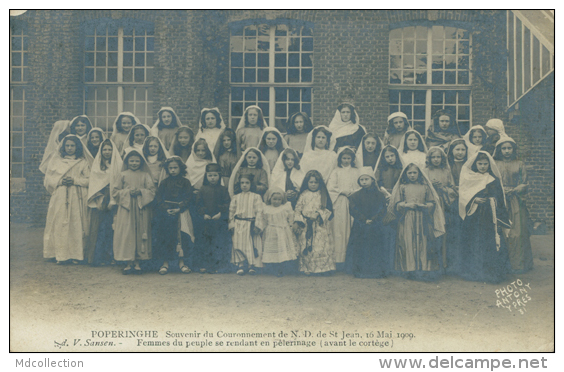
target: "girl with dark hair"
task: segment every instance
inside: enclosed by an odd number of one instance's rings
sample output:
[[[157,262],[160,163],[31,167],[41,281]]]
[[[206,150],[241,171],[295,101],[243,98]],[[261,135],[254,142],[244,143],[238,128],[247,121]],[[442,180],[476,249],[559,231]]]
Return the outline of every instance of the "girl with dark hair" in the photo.
[[[255,105],[253,105],[246,108],[244,113],[236,129],[236,135],[238,156],[240,157],[245,150],[251,147],[258,147],[264,129],[269,126],[265,122],[264,116],[261,108]]]
[[[333,237],[329,229],[328,225],[333,216],[333,208],[330,196],[322,176],[317,170],[312,170],[307,173],[301,186],[297,204],[295,208],[293,231],[297,236],[299,247],[299,270],[307,275],[316,274],[325,274],[333,272],[336,268],[335,263],[335,257]]]
[[[85,251],[85,258],[86,262],[94,266],[107,265],[111,263],[113,258],[113,236],[114,232],[112,227],[116,210],[115,201],[112,197],[113,189],[120,178],[122,166],[122,159],[118,152],[117,147],[110,139],[106,139],[102,143],[98,152],[93,162],[92,169],[90,174],[88,192],[88,206],[90,226],[88,240]]]
[[[195,140],[197,140],[201,138],[205,139],[211,149],[214,150],[218,139],[221,134],[226,127],[218,108],[203,108],[201,112],[199,120],[199,129],[196,135]]]
[[[174,156],[179,156],[185,163],[191,155],[194,142],[194,133],[189,127],[183,126],[177,129],[171,144],[169,152],[169,155]]]
[[[251,147],[244,152],[239,160],[233,170],[232,176],[229,181],[229,187],[228,187],[231,198],[235,194],[234,189],[234,185],[242,175],[251,174],[253,177],[253,186],[256,187],[256,193],[263,196],[269,187],[270,181],[270,169],[269,164],[265,156],[257,148]]]
[[[124,149],[124,144],[131,129],[135,124],[140,124],[140,120],[131,112],[121,112],[116,118],[114,122],[113,127],[111,138],[117,148],[118,154],[122,154]]]
[[[455,116],[448,111],[442,110],[438,110],[432,118],[432,125],[428,128],[426,138],[426,143],[428,147],[437,146],[444,150],[446,150],[450,142],[456,139],[461,138],[461,134]]]
[[[349,103],[343,103],[338,106],[334,116],[329,126],[329,130],[332,131],[336,141],[334,151],[337,152],[342,147],[346,146],[351,147],[354,152],[358,148],[363,137],[367,133],[364,127],[360,125],[358,114],[353,104]]]
[[[92,160],[95,158],[99,150],[101,144],[105,139],[105,135],[102,129],[98,128],[94,128],[87,134],[86,148]]]
[[[288,120],[287,129],[287,133],[284,137],[289,147],[293,148],[300,156],[302,156],[307,145],[307,135],[313,128],[312,122],[307,113],[303,112],[297,112],[292,115]]]
[[[299,155],[293,148],[286,148],[280,156],[271,174],[270,188],[276,187],[284,191],[285,191],[287,199],[291,204],[294,208],[297,201],[298,192],[303,180],[304,174],[303,170],[301,169]]]
[[[266,158],[269,164],[271,171],[273,170],[278,158],[283,150],[288,147],[286,141],[282,137],[281,133],[275,127],[269,127],[264,129],[262,136],[259,142],[259,149],[263,154]]]
[[[214,155],[221,169],[221,173],[223,185],[225,186],[229,185],[229,180],[231,176],[238,159],[237,155],[236,138],[235,133],[231,128],[226,128],[220,135],[215,145]]]
[[[143,147],[145,140],[150,134],[150,129],[147,125],[143,124],[137,124],[133,126],[128,135],[125,142],[124,147],[123,155],[125,155],[126,150],[133,148],[142,153],[143,151]]]
[[[169,107],[163,107],[158,111],[157,116],[158,117],[151,130],[151,135],[157,137],[161,139],[164,145],[166,150],[169,151],[177,130],[182,124],[178,116],[175,112],[173,108]]]
[[[359,169],[369,165],[374,170],[382,148],[382,142],[378,136],[371,133],[367,133],[362,139],[361,143],[356,152],[356,164]]]
[[[156,192],[153,205],[154,205],[153,229],[155,245],[153,249],[153,257],[161,264],[159,274],[164,275],[168,273],[170,262],[178,260],[178,267],[182,273],[191,273],[190,268],[184,263],[193,249],[194,238],[183,228],[183,213],[189,213],[188,209],[193,197],[193,191],[191,183],[186,177],[186,166],[179,157],[175,156],[166,159],[163,163],[163,168],[166,173],[166,177],[160,183]]]
[[[44,184],[47,190],[51,194],[44,233],[44,241],[43,250],[44,258],[51,259],[61,262],[71,260],[75,263],[84,259],[84,240],[87,229],[87,198],[90,169],[88,162],[85,158],[81,140],[75,135],[68,135],[62,140],[59,150],[51,158],[46,170]]]
[[[403,165],[407,164],[412,163],[416,164],[420,169],[424,169],[426,162],[426,156],[427,148],[421,134],[415,130],[409,129],[404,135],[399,148],[398,147],[398,151],[402,159]]]
[[[215,159],[205,139],[201,138],[194,143],[192,153],[186,162],[187,170],[187,176],[196,192],[202,187],[205,177],[206,172],[205,170],[207,165],[211,163],[215,163]]]
[[[164,148],[164,146],[160,138],[153,136],[148,136],[145,140],[143,147],[143,154],[146,160],[154,182],[157,187],[159,183],[159,180],[163,178],[165,169],[161,166],[168,157],[168,152]]]
[[[124,275],[133,273],[141,274],[140,260],[151,260],[152,252],[151,227],[152,211],[148,206],[154,199],[156,190],[150,171],[141,151],[134,148],[128,148],[125,153],[121,175],[119,180],[115,186],[112,195],[118,206],[114,234],[114,257],[116,261],[126,261],[127,265],[123,270]]]
[[[69,127],[70,134],[76,135],[81,141],[85,148],[87,144],[87,136],[91,129],[92,129],[92,125],[90,119],[85,115],[79,115],[71,120]]]
[[[329,225],[333,238],[335,250],[335,261],[338,270],[343,270],[345,261],[348,242],[352,225],[352,221],[349,209],[349,202],[348,197],[360,188],[358,181],[359,170],[356,166],[355,161],[355,154],[350,147],[343,147],[338,151],[337,167],[332,172],[327,183],[327,188],[332,202],[334,214],[334,218]]]
[[[328,179],[332,171],[337,165],[337,155],[333,150],[336,142],[332,132],[325,126],[317,126],[308,134],[306,147],[300,163],[304,173],[314,170],[318,170],[326,182]]]
[[[468,147],[466,143],[463,139],[458,139],[451,142],[448,148],[447,161],[450,167],[453,177],[456,188],[458,190],[460,174],[462,167],[468,158]]]
[[[195,223],[197,227],[196,244],[198,262],[195,267],[199,267],[201,272],[207,272],[211,273],[220,272],[226,272],[229,264],[231,249],[231,243],[228,228],[229,208],[231,200],[227,188],[221,184],[221,167],[215,163],[211,163],[206,166],[206,172],[203,184],[198,193],[196,203],[196,208],[197,218]]]
[[[529,215],[524,198],[526,197],[528,186],[527,172],[523,162],[518,159],[517,148],[516,142],[511,138],[503,135],[498,142],[494,154],[495,163],[501,174],[501,178],[506,198],[509,216],[512,223],[511,228],[504,231],[507,238],[507,245],[511,266],[514,273],[523,273],[533,269],[533,260],[528,225]]]
[[[255,222],[262,219],[263,204],[261,196],[255,192],[254,176],[251,174],[242,174],[237,180],[235,189],[236,193],[231,199],[229,210],[229,229],[232,234],[233,245],[231,262],[237,266],[237,275],[244,275],[246,271],[251,275],[257,275],[257,268],[262,267],[262,240],[260,234],[260,229]]]
[[[461,246],[461,260],[460,275],[468,280],[492,283],[498,283],[504,280],[510,269],[510,265],[506,242],[502,228],[511,228],[500,172],[490,154],[484,151],[479,151],[465,163],[460,174],[459,199],[459,214],[463,221],[462,225]]]
[[[387,200],[389,200],[394,187],[399,179],[403,168],[403,164],[400,156],[396,148],[390,145],[385,146],[380,154],[378,161],[375,168],[375,175],[376,183],[380,190],[386,197]]]
[[[473,156],[476,152],[481,150],[483,146],[487,143],[487,138],[488,138],[486,130],[481,126],[477,125],[472,127],[463,137],[465,141],[468,148],[468,156]]]
[[[434,280],[440,276],[439,255],[436,239],[445,233],[443,212],[440,206],[439,198],[434,189],[431,182],[416,164],[410,163],[404,169],[392,193],[388,208],[389,217],[397,217],[397,228],[395,256],[395,270],[402,272],[408,279],[423,280]]]
[[[385,131],[384,140],[384,145],[390,145],[398,149],[402,141],[403,137],[407,130],[412,129],[411,125],[409,123],[408,118],[406,114],[402,112],[395,112],[388,116],[388,123],[387,127]]]

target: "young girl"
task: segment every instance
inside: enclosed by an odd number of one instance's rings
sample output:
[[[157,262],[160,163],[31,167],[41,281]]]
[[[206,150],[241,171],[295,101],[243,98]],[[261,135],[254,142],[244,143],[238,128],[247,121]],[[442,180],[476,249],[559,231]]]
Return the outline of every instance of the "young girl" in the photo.
[[[407,164],[412,163],[416,164],[420,169],[424,169],[426,160],[426,156],[427,148],[423,139],[421,135],[417,131],[413,130],[408,130],[405,134],[403,139],[398,150],[402,159],[403,164]]]
[[[262,111],[258,106],[253,105],[248,107],[247,107],[237,127],[236,135],[238,158],[247,149],[251,147],[258,147],[264,128],[268,126],[265,122]]]
[[[388,208],[388,213],[398,217],[398,226],[396,240],[395,269],[406,274],[408,279],[425,280],[434,280],[440,275],[439,266],[439,255],[436,238],[444,234],[444,216],[436,193],[428,179],[416,164],[410,163],[403,169],[400,179],[394,188]]]
[[[317,126],[308,134],[307,141],[307,145],[300,163],[304,173],[314,170],[318,170],[326,182],[328,179],[332,171],[337,165],[337,155],[333,150],[336,143],[331,131],[326,126]]]
[[[69,125],[70,134],[76,135],[81,141],[85,148],[87,144],[87,136],[91,129],[92,129],[92,125],[89,119],[86,115],[79,115],[71,120],[70,127]]]
[[[115,201],[112,197],[113,190],[120,178],[121,172],[123,165],[121,157],[117,150],[117,146],[109,139],[105,139],[100,146],[100,150],[94,159],[89,179],[88,196],[89,217],[90,221],[89,237],[87,246],[85,250],[85,260],[93,266],[106,265],[111,263],[113,258],[113,238],[114,232],[112,227],[116,210]]]
[[[352,228],[347,252],[352,256],[352,274],[358,278],[378,278],[385,277],[390,271],[390,253],[389,234],[383,224],[383,218],[386,213],[386,198],[376,185],[373,171],[371,167],[365,167],[360,170],[357,182],[361,189],[352,194],[349,198],[349,211],[354,220]]]
[[[211,163],[215,163],[215,159],[212,154],[205,139],[202,138],[194,143],[192,153],[186,162],[187,170],[187,176],[196,191],[202,187],[206,172],[205,170],[207,165]]]
[[[382,149],[382,142],[378,136],[371,133],[367,133],[362,139],[361,144],[356,152],[356,164],[359,169],[368,166],[374,169],[376,165],[377,161]]]
[[[91,157],[92,161],[97,155],[101,144],[105,139],[105,135],[102,129],[98,128],[94,128],[88,133],[87,137],[86,148]]]
[[[186,166],[179,157],[174,156],[166,159],[163,164],[167,177],[161,181],[154,199],[154,208],[153,229],[155,246],[153,248],[153,255],[160,265],[159,274],[164,275],[168,273],[170,261],[178,260],[178,267],[182,273],[191,273],[190,268],[186,265],[185,261],[193,247],[193,237],[183,227],[183,213],[189,213],[188,208],[193,197],[192,186],[189,180],[185,178],[186,172]]]
[[[87,228],[87,191],[90,168],[84,154],[82,143],[76,135],[67,135],[62,141],[58,152],[54,154],[50,160],[46,170],[44,184],[51,196],[48,209],[44,235],[43,255],[46,259],[55,259],[58,263],[70,260],[77,262],[83,260],[83,242]]]
[[[388,116],[388,125],[385,131],[384,140],[384,145],[390,145],[398,149],[402,141],[403,137],[407,130],[411,128],[406,114],[402,112],[396,112]]]
[[[501,174],[489,153],[480,150],[464,164],[460,177],[459,200],[459,212],[462,219],[461,251],[463,264],[460,268],[460,275],[468,280],[492,283],[498,283],[503,280],[510,269],[509,259],[505,239],[501,230],[502,227],[510,228],[511,224],[509,220],[501,178]]]
[[[131,112],[121,112],[116,118],[114,122],[113,127],[111,139],[117,147],[118,154],[122,154],[124,149],[124,145],[131,129],[135,125],[140,123],[139,119]]]
[[[231,262],[237,266],[237,275],[245,275],[245,263],[248,267],[248,272],[251,276],[257,274],[256,268],[262,267],[262,240],[260,236],[260,229],[255,225],[257,220],[261,221],[263,206],[261,196],[255,192],[254,178],[252,174],[243,174],[238,179],[235,190],[235,194],[231,200],[229,211],[229,229],[233,237],[233,246]]]
[[[338,106],[334,116],[329,126],[329,130],[332,132],[336,142],[334,150],[336,152],[342,147],[346,146],[350,147],[355,151],[359,146],[366,131],[364,127],[359,124],[359,118],[356,108],[350,103],[343,103]]]
[[[517,158],[517,143],[511,138],[506,136],[502,136],[496,147],[494,155],[495,162],[501,174],[501,178],[506,198],[509,216],[512,223],[510,230],[503,231],[507,238],[507,245],[511,266],[514,273],[523,273],[533,269],[533,261],[528,224],[529,216],[525,201],[528,185],[527,173],[523,162]]]
[[[317,170],[312,170],[307,173],[301,186],[298,201],[295,209],[293,231],[297,235],[299,254],[299,270],[307,275],[315,274],[330,273],[336,269],[333,238],[331,233],[328,228],[328,224],[333,216],[332,202],[324,182],[321,174]]]
[[[226,127],[223,120],[218,108],[205,108],[201,110],[199,121],[199,129],[195,138],[195,140],[202,138],[206,140],[209,145],[210,149],[214,150],[218,139],[221,134]]]
[[[382,150],[375,168],[375,174],[376,184],[385,196],[388,201],[390,198],[394,187],[399,179],[403,166],[401,158],[396,148],[390,145],[386,145]]]
[[[352,221],[349,209],[349,202],[348,197],[360,188],[358,181],[358,177],[359,171],[355,163],[355,154],[350,147],[343,147],[339,150],[337,162],[338,167],[333,170],[328,180],[327,187],[332,202],[334,214],[334,218],[329,225],[330,230],[332,231],[335,250],[335,261],[338,269],[343,271],[345,261],[348,242],[352,225]]]
[[[45,174],[50,161],[54,154],[58,153],[60,145],[62,138],[68,134],[68,128],[70,124],[70,120],[62,120],[55,122],[51,131],[43,156],[42,160],[40,164],[39,169],[43,174]]]
[[[270,170],[268,162],[263,154],[257,148],[251,147],[244,152],[239,160],[233,170],[232,176],[229,181],[229,193],[233,198],[234,192],[234,186],[241,176],[249,174],[253,175],[255,188],[256,192],[262,197],[269,188],[270,180]]]
[[[477,125],[472,127],[463,137],[465,141],[468,148],[468,156],[473,156],[477,152],[481,150],[483,146],[487,141],[487,134],[485,130],[482,126]]]
[[[149,135],[151,129],[147,125],[143,124],[137,124],[132,127],[129,133],[125,142],[123,156],[127,150],[131,148],[135,149],[141,153],[143,152],[143,147],[145,140]]]
[[[497,143],[501,137],[506,136],[503,122],[499,119],[489,119],[484,128],[488,136],[481,150],[488,152],[492,157]]]
[[[168,154],[164,147],[163,143],[161,142],[160,138],[153,136],[148,136],[145,140],[143,147],[143,154],[146,160],[154,182],[156,188],[157,187],[160,179],[164,178],[164,172],[167,170],[160,166],[168,158]]]
[[[277,276],[282,276],[290,272],[293,264],[297,258],[297,243],[296,236],[292,233],[293,217],[294,213],[291,205],[287,200],[284,192],[280,189],[275,187],[268,190],[265,196],[265,204],[263,207],[262,219],[257,221],[257,225],[263,232],[263,250],[262,261],[265,267],[270,266],[271,271],[276,273]]]
[[[170,147],[169,154],[172,156],[179,156],[185,163],[191,155],[194,142],[194,133],[189,127],[183,126],[177,129],[176,131]]]
[[[282,137],[281,133],[276,128],[272,127],[268,127],[264,129],[263,134],[260,140],[258,148],[263,154],[266,158],[272,171],[280,155],[284,149],[288,147],[287,143]]]
[[[426,138],[426,143],[428,147],[437,146],[444,150],[446,150],[450,142],[461,137],[459,128],[454,116],[450,112],[443,110],[438,110],[433,117],[432,125],[428,128]]]
[[[165,146],[165,150],[169,151],[173,140],[175,136],[177,129],[183,125],[174,110],[170,107],[162,107],[157,114],[158,118],[151,129],[151,135],[160,138]]]
[[[425,173],[431,182],[439,198],[439,203],[445,215],[446,232],[440,240],[442,243],[442,265],[445,269],[453,263],[448,262],[448,256],[453,256],[446,250],[453,248],[448,246],[448,242],[447,238],[450,233],[457,233],[450,231],[452,217],[451,206],[457,199],[458,195],[455,189],[454,181],[447,161],[447,157],[442,148],[435,146],[428,149],[426,164]]]
[[[216,159],[221,168],[223,185],[229,185],[229,180],[231,176],[238,159],[237,155],[236,140],[235,132],[231,128],[226,128],[221,134],[217,140],[214,152]]]
[[[124,275],[132,273],[141,274],[140,260],[149,260],[152,254],[151,235],[151,222],[152,214],[147,205],[154,200],[156,189],[151,174],[141,151],[134,148],[127,148],[125,153],[121,175],[119,180],[115,186],[112,194],[118,206],[115,225],[114,238],[114,258],[118,261],[126,261],[127,265],[123,270]]]
[[[448,148],[447,158],[449,166],[451,170],[453,177],[454,182],[456,187],[455,188],[458,192],[459,180],[461,171],[464,164],[468,159],[468,147],[465,140],[461,139],[456,140],[452,141]]]
[[[212,273],[219,272],[226,272],[230,261],[231,243],[228,228],[229,208],[231,199],[228,192],[227,187],[221,185],[221,167],[216,163],[206,165],[206,175],[202,185],[197,196],[196,209],[198,216],[196,220],[196,230],[198,234],[196,238],[196,244],[199,261],[195,266],[200,267],[200,271]]]
[[[280,156],[272,172],[270,183],[270,188],[278,188],[285,191],[286,197],[293,207],[295,207],[299,190],[303,181],[304,173],[300,166],[300,161],[298,153],[293,148],[286,148]]]
[[[284,137],[289,147],[290,147],[296,151],[301,158],[307,145],[307,134],[313,130],[313,126],[311,120],[308,115],[304,112],[297,112],[291,116],[288,120],[287,129],[287,133]]]

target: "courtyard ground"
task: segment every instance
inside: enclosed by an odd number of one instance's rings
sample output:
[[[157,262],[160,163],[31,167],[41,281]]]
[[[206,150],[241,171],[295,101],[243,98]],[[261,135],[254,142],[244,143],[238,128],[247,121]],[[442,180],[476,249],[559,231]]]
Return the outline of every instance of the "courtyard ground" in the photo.
[[[436,282],[416,282],[397,277],[381,279],[357,279],[341,273],[328,277],[289,276],[280,278],[266,275],[238,277],[234,274],[189,274],[171,273],[162,277],[155,272],[137,276],[122,276],[119,267],[62,266],[47,262],[42,257],[43,227],[12,223],[10,231],[10,350],[15,351],[303,351],[428,351],[553,351],[554,344],[554,236],[532,236],[535,269],[525,274],[512,276],[499,285],[471,282],[447,276]],[[510,309],[495,305],[502,286],[507,291],[520,289],[522,302]]]

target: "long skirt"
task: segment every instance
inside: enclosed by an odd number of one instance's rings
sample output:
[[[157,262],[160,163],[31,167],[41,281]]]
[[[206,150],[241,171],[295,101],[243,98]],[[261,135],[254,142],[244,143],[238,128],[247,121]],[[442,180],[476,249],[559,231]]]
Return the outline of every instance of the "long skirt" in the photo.
[[[390,248],[387,236],[386,228],[381,222],[375,221],[369,225],[356,221],[353,225],[349,243],[348,251],[352,257],[352,264],[351,271],[354,276],[358,278],[381,278],[387,276],[390,268]]]
[[[199,216],[197,223],[198,228],[195,229],[196,235],[194,261],[195,268],[204,268],[212,272],[216,271],[223,272],[228,269],[231,256],[232,245],[228,229],[227,221],[222,219],[218,220],[205,220]]]

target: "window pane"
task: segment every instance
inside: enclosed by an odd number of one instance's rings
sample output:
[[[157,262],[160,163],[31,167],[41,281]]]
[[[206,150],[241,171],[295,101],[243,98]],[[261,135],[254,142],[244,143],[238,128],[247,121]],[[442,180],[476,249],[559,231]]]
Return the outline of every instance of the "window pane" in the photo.
[[[459,71],[458,74],[458,84],[469,84],[469,72],[465,71]]]
[[[231,66],[234,67],[242,67],[243,65],[243,53],[231,53]]]
[[[11,149],[12,155],[12,162],[20,163],[23,162],[23,152],[21,148],[13,148]]]
[[[427,42],[426,40],[420,41],[422,40],[418,40],[416,46],[416,53],[419,54],[427,54]]]
[[[12,142],[11,144],[13,148],[16,147],[23,147],[23,133],[19,132],[12,132]],[[12,129],[14,129],[13,127]]]
[[[414,53],[415,49],[414,48],[414,41],[412,40],[404,40],[403,45],[403,53]]]
[[[104,37],[97,37],[96,40],[96,50],[99,51],[105,51],[106,49],[106,38]]]
[[[135,93],[135,91],[133,87],[125,87],[124,90],[124,100],[127,101],[134,101]]]
[[[109,37],[108,40],[108,51],[117,51],[118,49],[118,38],[116,37]]]
[[[133,51],[133,38],[131,37],[124,37],[123,41],[123,45],[124,51]]]
[[[286,82],[286,70],[284,69],[275,69],[275,82],[279,83],[283,83]]]
[[[144,66],[145,64],[145,55],[142,53],[136,53],[135,56],[135,66]]]
[[[145,38],[143,37],[136,37],[135,40],[135,50],[138,51],[144,51],[145,49]]]
[[[456,91],[446,91],[444,97],[444,103],[447,104],[455,104],[456,102],[456,98],[457,94]]]
[[[96,68],[96,82],[105,82],[106,80],[106,69],[104,68]]]
[[[255,88],[245,88],[245,101],[251,101],[256,102],[257,96],[257,89]]]
[[[244,81],[247,82],[256,82],[256,70],[254,69],[245,69],[244,74]]]
[[[299,67],[300,65],[300,57],[299,53],[290,53],[288,56],[288,66],[293,67]]]
[[[445,80],[445,84],[456,84],[456,71],[445,71],[445,75],[444,76]]]
[[[243,75],[242,77],[243,72],[241,68],[232,68],[231,71],[231,82],[242,82],[243,80]]]
[[[109,68],[108,71],[108,82],[117,82],[117,68]]]
[[[144,69],[136,68],[135,71],[135,82],[144,82],[145,78],[145,71]]]
[[[148,37],[146,41],[146,50],[149,51],[154,51],[154,38],[152,37]]]
[[[392,103],[399,103],[399,91],[395,90],[390,90],[389,93],[389,102]]]
[[[302,72],[302,82],[312,82],[313,78],[312,77],[312,69],[302,69],[301,74]]]
[[[433,71],[432,76],[432,84],[443,84],[443,72],[441,71]]]
[[[256,38],[245,38],[245,51],[256,51]]]
[[[94,66],[94,53],[85,53],[85,66]]]
[[[303,38],[302,41],[302,51],[313,51],[313,38]]]
[[[287,99],[291,102],[299,102],[300,100],[300,88],[289,88],[289,99]]]
[[[276,54],[275,55],[275,66],[278,67],[286,67],[286,54],[278,53]]]
[[[300,70],[298,69],[289,69],[288,72],[288,82],[299,82],[299,75]]]
[[[269,54],[265,53],[259,53],[258,56],[258,61],[257,65],[260,67],[269,67]]]
[[[108,53],[108,66],[117,66],[118,62],[118,53]]]
[[[106,66],[106,53],[96,53],[96,66]]]
[[[258,51],[269,51],[270,47],[270,42],[266,40],[258,40],[257,43],[257,47]]]
[[[144,56],[146,56],[146,66],[148,66],[152,67],[154,64],[153,60],[154,56],[154,54],[152,53],[148,53]]]
[[[416,72],[416,84],[426,84],[427,82],[427,72],[418,72],[420,71]]]
[[[21,53],[19,52],[15,52],[17,53],[12,53],[12,66],[21,66],[22,64],[21,57]]]
[[[405,104],[411,104],[412,102],[412,91],[405,91],[401,92],[401,101],[402,105]]]
[[[275,88],[275,100],[278,102],[286,101],[287,99],[287,93],[288,89],[286,88]]]
[[[254,54],[246,53],[245,56],[245,66],[248,67],[255,67],[256,65],[256,55]]]
[[[232,107],[231,114],[233,116],[242,116],[243,114],[243,104],[241,103],[232,103]]]
[[[461,104],[469,104],[470,102],[470,91],[462,91],[458,93],[458,103]]]
[[[418,105],[413,107],[413,118],[416,120],[424,120],[425,118],[425,106],[420,106]]]
[[[123,53],[123,65],[126,66],[133,66],[133,53]]]
[[[277,102],[276,107],[276,111],[275,115],[278,117],[286,117],[287,115],[287,109],[286,104],[278,104]]]
[[[85,50],[88,51],[94,51],[95,49],[95,41],[94,37],[86,37],[85,40]]]
[[[258,100],[261,101],[269,101],[269,88],[258,88],[257,90],[258,96]]]
[[[17,82],[22,81],[22,76],[21,69],[19,68],[12,68],[12,74],[11,79],[13,82]]]
[[[232,88],[231,91],[231,97],[232,101],[242,101],[243,99],[243,89],[241,88]]]
[[[257,72],[257,81],[260,82],[268,82],[269,80],[269,73],[268,69],[258,69]]]

